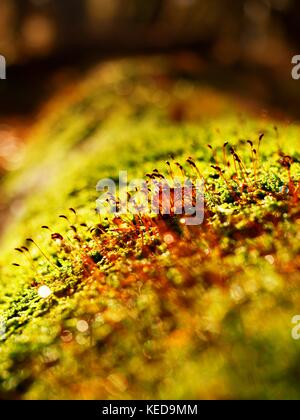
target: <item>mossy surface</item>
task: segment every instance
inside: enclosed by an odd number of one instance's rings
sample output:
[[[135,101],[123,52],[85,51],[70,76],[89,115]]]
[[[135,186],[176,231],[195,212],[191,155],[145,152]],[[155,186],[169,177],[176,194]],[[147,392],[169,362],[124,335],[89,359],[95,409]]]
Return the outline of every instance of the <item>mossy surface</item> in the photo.
[[[255,115],[237,101],[200,83],[193,68],[188,70],[175,61],[158,58],[117,61],[100,66],[69,94],[53,102],[34,130],[23,167],[4,181],[3,190],[15,209],[15,216],[2,240],[0,284],[0,396],[4,398],[44,399],[107,398],[300,398],[298,361],[300,353],[300,344],[291,337],[292,317],[300,312],[299,193],[300,167],[300,131],[298,126]],[[194,172],[185,160],[191,156],[205,180],[205,216],[203,225],[194,228],[179,224],[178,217],[146,219],[131,218],[101,220],[95,212],[97,180],[104,178],[118,179],[119,170],[127,170],[130,178],[142,177],[156,169],[167,177],[170,154],[183,168],[192,177]],[[38,293],[40,285],[47,285],[53,293],[43,300]],[[51,232],[63,235],[61,243],[51,240]],[[230,151],[231,146],[242,162],[241,167]],[[29,251],[17,252],[13,249],[27,246]],[[38,249],[28,238],[32,238],[42,250]],[[265,136],[258,147],[260,133]],[[226,141],[226,158],[222,148]]]

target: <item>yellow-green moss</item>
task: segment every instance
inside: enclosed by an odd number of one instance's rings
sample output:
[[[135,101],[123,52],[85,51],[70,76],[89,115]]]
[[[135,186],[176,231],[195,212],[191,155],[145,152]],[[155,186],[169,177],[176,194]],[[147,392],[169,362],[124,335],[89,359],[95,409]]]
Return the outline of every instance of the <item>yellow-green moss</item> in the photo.
[[[279,151],[293,158],[291,173],[295,188],[300,179],[299,130],[298,125],[290,125],[251,115],[230,97],[216,92],[177,70],[170,72],[167,61],[160,59],[111,62],[94,71],[68,97],[55,101],[34,131],[23,167],[4,181],[4,192],[20,210],[10,224],[2,241],[0,283],[0,395],[7,398],[299,398],[298,370],[299,344],[291,338],[291,318],[300,311],[299,204],[288,189],[288,172],[280,163]],[[151,237],[138,235],[134,242],[128,243],[110,220],[104,236],[95,239],[81,223],[92,226],[100,221],[95,213],[96,183],[101,177],[117,178],[120,170],[127,170],[131,178],[143,176],[154,169],[166,172],[165,162],[171,154],[184,165],[188,156],[193,156],[207,183],[205,224],[190,232],[184,230],[180,235],[169,224],[165,230],[175,235],[177,244],[168,248],[161,231]],[[259,173],[255,192],[232,185],[240,199],[235,199],[222,178],[211,166],[222,163],[222,146],[227,140],[242,157],[252,180],[254,176],[248,139],[256,143],[261,132],[265,133],[260,152]],[[46,225],[65,236],[69,228],[61,214],[66,214],[78,228],[81,242],[70,239],[75,248],[72,253],[59,248],[41,226]],[[31,247],[34,269],[21,254],[12,250],[26,244],[26,238],[33,238],[57,268],[49,264],[36,247]],[[95,274],[85,272],[83,245],[90,247],[89,256],[97,265]],[[39,298],[38,287],[43,284],[48,285],[54,293],[46,299]],[[77,320],[85,320],[90,327],[85,333],[78,330]],[[225,171],[229,178],[235,171],[232,163]],[[70,208],[76,209],[77,217],[71,212]],[[11,266],[14,261],[23,267]],[[214,153],[206,145],[211,143]]]

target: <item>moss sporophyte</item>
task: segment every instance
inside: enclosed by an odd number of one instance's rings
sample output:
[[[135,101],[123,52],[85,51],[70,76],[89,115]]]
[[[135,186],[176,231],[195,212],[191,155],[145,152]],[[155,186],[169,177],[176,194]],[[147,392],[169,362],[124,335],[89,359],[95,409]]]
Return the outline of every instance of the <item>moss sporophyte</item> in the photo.
[[[135,179],[128,184],[128,173],[124,171],[119,172],[119,191],[117,194],[117,187],[113,179],[104,179],[99,181],[97,185],[97,192],[103,192],[96,202],[97,206],[96,209],[98,214],[103,215],[113,215],[117,216],[126,215],[163,215],[168,216],[180,215],[185,218],[186,225],[199,225],[203,223],[204,213],[204,183],[203,179],[192,178],[187,178],[187,174],[181,165],[181,178],[175,177],[169,162],[168,163],[170,170],[170,178],[168,179],[156,169],[151,174],[147,174],[147,180],[141,179]],[[188,162],[193,164],[196,169],[196,165],[189,157]]]

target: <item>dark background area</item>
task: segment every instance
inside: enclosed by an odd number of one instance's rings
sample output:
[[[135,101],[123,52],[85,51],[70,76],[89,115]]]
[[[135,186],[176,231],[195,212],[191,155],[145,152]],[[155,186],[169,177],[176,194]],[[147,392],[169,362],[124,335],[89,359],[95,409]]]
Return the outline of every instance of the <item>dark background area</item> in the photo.
[[[117,0],[0,0],[1,27],[0,48],[11,63],[28,61],[34,57],[51,57],[88,48],[94,48],[103,52],[120,51],[124,52],[157,48],[192,47],[208,52],[218,61],[224,64],[229,64],[239,61],[258,61],[267,64],[275,60],[269,57],[271,52],[266,46],[289,44],[296,49],[299,36],[299,20],[300,6],[297,0]]]
[[[8,65],[7,80],[0,83],[0,118],[13,115],[30,115],[38,109],[41,102],[57,88],[65,83],[65,77],[52,77],[58,74],[76,78],[95,62],[109,57],[159,53],[167,54],[182,51],[191,51],[207,64],[199,73],[199,77],[221,89],[237,91],[241,95],[249,96],[279,109],[283,109],[297,119],[300,115],[300,84],[291,79],[291,57],[297,53],[300,35],[300,2],[295,0],[97,0],[0,0],[0,53],[6,57]]]

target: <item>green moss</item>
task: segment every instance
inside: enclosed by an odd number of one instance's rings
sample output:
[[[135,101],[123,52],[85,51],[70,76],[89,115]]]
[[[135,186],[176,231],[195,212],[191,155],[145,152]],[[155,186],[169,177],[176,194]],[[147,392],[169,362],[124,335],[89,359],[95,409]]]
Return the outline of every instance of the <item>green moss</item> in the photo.
[[[0,396],[15,398],[299,398],[300,389],[296,379],[299,344],[291,339],[292,317],[298,313],[300,294],[299,259],[299,194],[294,191],[300,178],[300,166],[297,160],[300,136],[298,126],[276,122],[250,115],[245,108],[240,118],[240,104],[190,78],[185,80],[168,71],[168,60],[154,59],[115,62],[104,65],[86,77],[73,94],[55,102],[34,131],[23,167],[5,180],[4,191],[8,199],[15,199],[21,210],[10,224],[2,243],[0,281]],[[127,231],[122,231],[112,219],[102,221],[93,234],[87,229],[101,222],[95,213],[97,181],[102,178],[118,179],[119,170],[127,170],[130,178],[143,177],[155,168],[166,174],[168,169],[165,162],[171,155],[191,173],[186,157],[193,156],[207,183],[205,224],[193,229],[182,225],[175,216],[160,221],[149,230],[138,220],[124,220]],[[226,140],[236,149],[248,172],[234,177],[235,170],[228,146],[227,158],[231,160],[231,166],[224,165],[222,147]],[[240,139],[251,139],[256,145],[260,132],[265,133],[256,170],[251,159],[250,145]],[[290,183],[287,169],[280,164],[279,149],[293,157]],[[53,242],[50,231],[40,228],[45,225],[64,236],[63,244]],[[38,295],[40,285],[47,285],[53,292],[45,300]],[[30,254],[14,253],[13,248],[30,245]],[[59,218],[63,213],[76,228],[76,236],[66,219]],[[48,258],[34,245],[25,241],[32,237]],[[88,329],[77,326],[80,320],[88,323]],[[165,240],[165,235],[173,235],[174,243]],[[224,168],[223,175],[210,165]],[[22,267],[11,266],[14,261]]]

